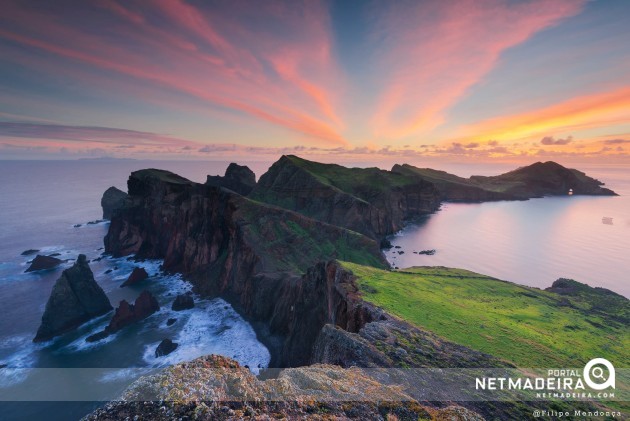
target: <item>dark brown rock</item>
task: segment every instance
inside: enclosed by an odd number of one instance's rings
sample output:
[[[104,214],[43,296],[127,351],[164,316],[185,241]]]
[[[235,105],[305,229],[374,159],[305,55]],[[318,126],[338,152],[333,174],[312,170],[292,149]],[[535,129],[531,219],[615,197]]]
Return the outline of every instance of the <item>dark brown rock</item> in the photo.
[[[124,206],[128,195],[124,192],[115,187],[112,186],[105,191],[103,195],[101,200],[101,204],[103,211],[103,219],[111,219],[113,213]]]
[[[37,255],[33,260],[28,268],[25,272],[30,272],[42,270],[47,270],[52,269],[63,263],[63,261],[54,257],[41,255]]]
[[[121,287],[124,287],[136,284],[148,278],[149,276],[145,269],[140,267],[135,267],[132,272],[126,281],[121,284]]]
[[[226,170],[224,177],[218,176],[207,176],[206,185],[226,188],[245,196],[249,194],[256,184],[255,175],[247,166],[242,166],[235,163],[231,163]]]
[[[174,351],[178,346],[178,344],[173,342],[169,339],[165,339],[160,342],[160,343],[156,349],[155,354],[156,358],[159,357],[167,355]]]
[[[71,268],[64,270],[61,276],[56,282],[46,305],[41,324],[34,339],[35,342],[44,341],[72,329],[93,318],[109,312],[112,308],[108,298],[95,280],[84,255],[79,255],[76,262]]]
[[[172,310],[177,311],[185,310],[186,309],[190,309],[194,307],[194,300],[192,296],[187,294],[178,294],[172,305]]]
[[[440,204],[439,192],[432,183],[412,174],[401,174],[374,168],[348,168],[333,164],[323,164],[288,155],[282,157],[262,176],[249,197],[264,202],[287,208],[324,222],[347,228],[378,240],[403,228],[404,222],[410,219],[436,211]]]
[[[115,313],[106,329],[107,333],[113,333],[128,325],[146,318],[160,309],[158,302],[152,294],[145,290],[138,297],[133,304],[129,304],[126,300],[122,300],[116,309]]]

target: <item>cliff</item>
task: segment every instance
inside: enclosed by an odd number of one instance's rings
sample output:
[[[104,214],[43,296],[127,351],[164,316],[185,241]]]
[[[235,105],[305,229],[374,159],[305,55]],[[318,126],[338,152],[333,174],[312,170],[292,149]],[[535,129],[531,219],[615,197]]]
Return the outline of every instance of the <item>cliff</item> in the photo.
[[[475,202],[499,200],[523,200],[536,197],[568,195],[571,189],[573,195],[617,195],[612,190],[602,187],[603,183],[588,176],[584,173],[574,169],[568,169],[557,163],[550,161],[545,163],[539,162],[496,176],[473,176],[469,178],[464,178],[442,171],[425,168],[417,168],[407,164],[393,166],[392,172],[401,174],[418,176],[436,185],[439,191],[442,200],[470,202]]]
[[[223,177],[219,176],[207,176],[206,185],[218,187],[223,187],[245,196],[249,194],[256,184],[255,175],[247,166],[242,166],[235,163],[230,163]]]
[[[348,168],[333,164],[323,164],[302,159],[295,156],[290,155],[281,157],[261,178],[249,197],[255,200],[283,207],[300,213],[312,218],[349,229],[379,240],[383,237],[402,229],[404,222],[417,216],[430,213],[438,209],[440,201],[439,194],[433,184],[414,175],[400,174],[373,168]]]
[[[93,274],[87,262],[85,255],[79,255],[76,262],[71,268],[64,270],[60,278],[56,281],[46,305],[41,324],[33,341],[37,342],[49,340],[55,336],[70,330],[91,319],[111,311],[112,307],[104,292],[94,279]]]
[[[110,219],[115,211],[120,208],[123,207],[127,198],[127,194],[117,188],[112,186],[105,191],[101,199],[101,205],[103,212],[103,219]]]

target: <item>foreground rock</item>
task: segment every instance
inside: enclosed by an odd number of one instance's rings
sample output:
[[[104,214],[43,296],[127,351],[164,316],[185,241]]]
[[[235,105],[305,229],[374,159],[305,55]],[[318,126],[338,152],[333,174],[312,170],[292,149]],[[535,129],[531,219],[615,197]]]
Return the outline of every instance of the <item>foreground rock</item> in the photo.
[[[163,339],[156,349],[155,354],[156,358],[163,356],[165,356],[171,353],[178,348],[178,344],[173,342],[169,339]]]
[[[218,187],[223,187],[245,196],[249,194],[256,184],[255,175],[247,166],[242,166],[235,163],[231,163],[226,170],[224,177],[218,176],[207,176],[206,185]]]
[[[187,294],[178,294],[172,305],[172,310],[177,311],[194,308],[194,300],[192,296]]]
[[[33,260],[30,265],[25,272],[29,272],[52,269],[63,263],[63,261],[51,256],[37,255]]]
[[[140,267],[136,267],[132,272],[126,281],[121,284],[121,287],[124,287],[136,284],[148,278],[149,276],[145,269]]]
[[[107,297],[95,280],[84,255],[79,255],[76,262],[71,268],[64,270],[61,276],[56,282],[46,305],[41,324],[34,339],[35,342],[44,341],[70,330],[91,319],[111,311],[112,307]]]
[[[142,419],[162,420],[181,419],[212,420],[267,419],[271,418],[328,420],[337,419],[377,420],[444,419],[456,421],[479,421],[484,419],[474,412],[456,406],[440,409],[423,406],[398,388],[386,385],[366,376],[358,369],[348,369],[327,365],[319,365],[283,370],[277,378],[264,381],[257,379],[251,372],[234,361],[224,357],[212,355],[170,367],[160,374],[139,379],[131,385],[123,395],[121,401],[111,403],[87,416],[85,420],[108,420],[133,419],[138,415]]]
[[[88,337],[85,341],[92,342],[100,340],[112,334],[129,325],[144,319],[148,317],[160,309],[158,302],[152,294],[145,290],[138,296],[133,304],[128,303],[126,300],[122,300],[105,330],[97,333]]]
[[[124,192],[115,187],[112,186],[105,191],[103,195],[101,200],[101,204],[103,211],[103,219],[111,219],[115,211],[123,207],[128,195]]]

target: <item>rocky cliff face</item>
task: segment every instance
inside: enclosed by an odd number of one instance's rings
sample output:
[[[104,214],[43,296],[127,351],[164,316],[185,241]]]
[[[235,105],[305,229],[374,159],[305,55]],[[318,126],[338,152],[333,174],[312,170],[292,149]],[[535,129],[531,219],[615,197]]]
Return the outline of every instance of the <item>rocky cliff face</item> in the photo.
[[[71,268],[64,270],[60,278],[56,281],[48,301],[42,318],[42,322],[33,341],[37,342],[49,340],[53,337],[70,330],[93,318],[109,312],[112,308],[108,298],[95,280],[87,262],[85,255],[79,255],[76,262]]]
[[[284,156],[263,175],[250,195],[253,199],[290,209],[315,219],[347,228],[379,240],[383,237],[402,229],[404,222],[420,215],[431,213],[439,208],[439,193],[431,183],[412,175],[403,175],[377,169],[346,168],[338,165],[317,163],[292,156]]]
[[[124,192],[115,187],[112,186],[105,191],[102,197],[101,202],[101,206],[103,210],[103,219],[110,219],[115,211],[120,208],[124,206],[125,201],[127,197],[127,193]]]
[[[247,166],[242,166],[235,163],[231,163],[226,170],[224,177],[218,176],[207,176],[206,185],[218,187],[223,187],[245,196],[249,194],[256,184],[255,175]]]

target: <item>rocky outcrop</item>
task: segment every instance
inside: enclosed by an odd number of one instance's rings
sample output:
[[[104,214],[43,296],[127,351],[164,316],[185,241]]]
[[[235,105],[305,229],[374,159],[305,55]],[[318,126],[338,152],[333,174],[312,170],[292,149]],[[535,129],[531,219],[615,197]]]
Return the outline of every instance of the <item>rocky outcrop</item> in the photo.
[[[223,187],[245,196],[249,194],[256,184],[255,175],[247,166],[242,166],[235,163],[231,163],[226,170],[224,177],[218,176],[207,176],[206,185],[217,187]]]
[[[578,170],[566,168],[552,161],[540,162],[497,176],[473,176],[469,178],[462,178],[446,172],[425,168],[418,168],[406,164],[393,166],[392,172],[408,175],[416,175],[434,184],[440,192],[442,200],[468,202],[478,202],[498,200],[523,200],[536,197],[551,196],[565,196],[570,194],[579,195],[617,195],[613,191],[603,187],[603,183],[586,175]]]
[[[290,209],[315,219],[353,230],[380,241],[385,236],[402,229],[405,221],[433,212],[439,208],[440,200],[439,193],[433,184],[414,175],[405,175],[373,168],[348,168],[332,164],[322,164],[302,159],[295,156],[283,156],[263,175],[250,195],[253,199]]]
[[[107,420],[132,419],[137,416],[143,419],[161,420],[180,419],[213,420],[270,419],[270,418],[322,420],[339,419],[380,420],[408,420],[428,419],[460,421],[482,421],[482,416],[459,406],[451,406],[442,409],[432,408],[419,403],[399,388],[383,384],[368,376],[358,369],[342,369],[335,366],[321,365],[283,370],[276,379],[259,380],[247,369],[230,359],[213,355],[173,366],[156,375],[139,379],[126,390],[120,400],[113,402],[89,415],[85,420]]]
[[[132,305],[125,300],[120,301],[119,305],[116,309],[114,314],[107,327],[102,331],[85,338],[87,342],[94,342],[103,339],[129,325],[135,323],[148,317],[160,309],[159,304],[153,295],[144,289]]]
[[[169,354],[176,350],[178,346],[178,344],[173,342],[169,339],[165,339],[160,342],[160,343],[156,349],[155,354],[156,358],[157,358],[168,355]]]
[[[26,256],[34,254],[40,251],[37,249],[29,249],[24,251],[20,254],[23,256]]]
[[[126,281],[121,284],[121,287],[124,287],[136,284],[148,278],[149,276],[145,269],[140,267],[135,267],[132,272]]]
[[[46,305],[41,324],[34,339],[35,342],[44,341],[70,330],[93,318],[104,314],[112,310],[109,300],[101,288],[94,279],[93,274],[87,262],[85,255],[79,255],[76,262],[71,268],[64,270],[61,276],[56,282]]]
[[[29,267],[25,271],[25,273],[43,270],[47,270],[52,269],[63,263],[63,261],[51,256],[37,255],[32,261]]]
[[[125,300],[121,301],[106,329],[106,332],[113,333],[121,329],[126,326],[146,318],[160,309],[158,302],[152,294],[145,290],[136,298],[134,304],[130,304]]]
[[[103,219],[109,219],[113,216],[114,212],[123,207],[127,198],[127,193],[124,192],[115,187],[112,186],[105,191],[102,197],[101,202],[101,206],[103,210]]]
[[[194,308],[194,300],[192,296],[187,294],[178,294],[172,305],[172,311],[179,311]]]

